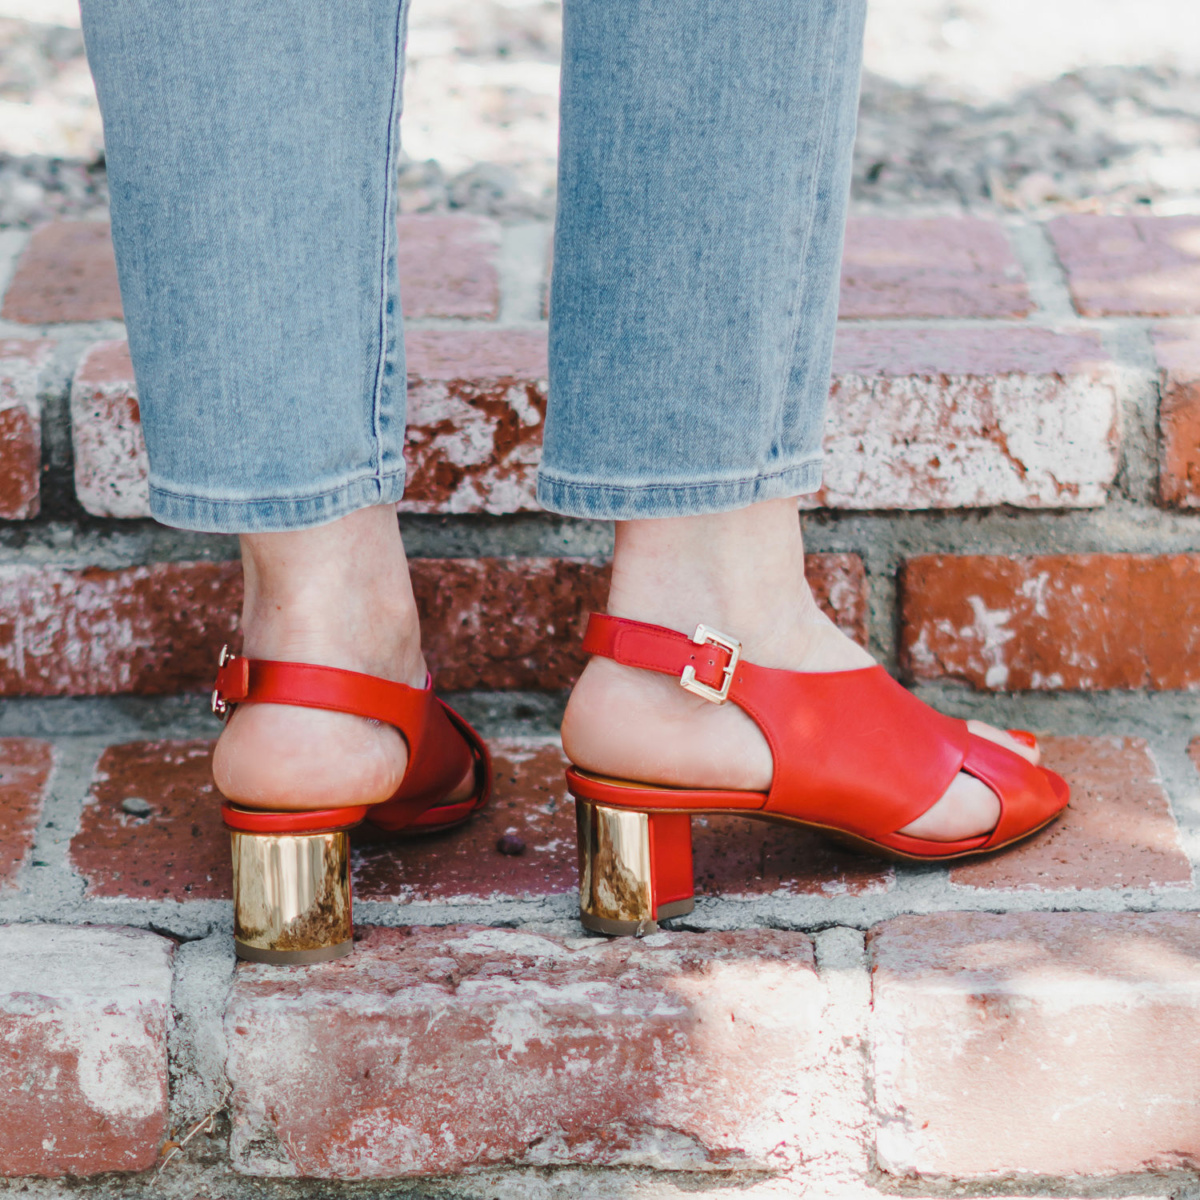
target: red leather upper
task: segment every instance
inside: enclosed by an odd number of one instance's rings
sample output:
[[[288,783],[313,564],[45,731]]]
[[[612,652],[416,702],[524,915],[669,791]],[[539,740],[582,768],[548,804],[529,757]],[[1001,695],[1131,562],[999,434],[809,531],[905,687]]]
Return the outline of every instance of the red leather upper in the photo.
[[[397,727],[407,744],[410,759],[401,787],[388,801],[371,807],[369,820],[392,831],[420,824],[426,811],[444,799],[476,763],[483,771],[473,808],[485,803],[490,785],[489,761],[485,745],[472,728],[434,695],[429,679],[422,689],[348,670],[308,664],[230,657],[219,667],[213,698],[231,705],[243,702],[288,704],[350,713]]]
[[[914,697],[879,666],[841,672],[811,673],[766,668],[742,660],[736,667],[727,697],[752,717],[769,743],[774,758],[774,777],[760,810],[839,829],[910,853],[955,853],[1002,844],[1046,821],[1066,804],[1066,783],[1006,748],[970,734],[965,722],[940,714]],[[732,653],[717,644],[698,645],[683,632],[593,613],[583,644],[585,650],[625,664],[679,677],[685,666],[693,666],[698,681],[719,689]],[[1002,815],[992,834],[953,843],[933,843],[895,833],[929,809],[942,796],[961,769],[987,782],[1001,799]]]

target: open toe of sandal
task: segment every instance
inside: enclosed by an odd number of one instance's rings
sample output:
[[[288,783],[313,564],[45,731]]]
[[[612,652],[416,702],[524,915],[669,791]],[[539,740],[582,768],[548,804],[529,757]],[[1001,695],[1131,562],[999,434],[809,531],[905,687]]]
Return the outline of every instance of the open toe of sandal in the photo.
[[[364,820],[391,834],[433,833],[461,823],[489,801],[493,768],[486,745],[474,729],[433,693],[430,679],[423,689],[352,671],[309,664],[251,659],[222,650],[212,701],[213,712],[226,717],[238,703],[274,703],[344,712],[395,726],[407,744],[409,758],[403,781],[395,794],[381,804],[298,812],[272,812],[223,803],[222,816],[231,834],[234,881],[235,950],[240,958],[279,963],[320,962],[349,953],[353,945],[348,831]],[[475,785],[467,800],[447,802],[470,772]]]
[[[688,912],[692,905],[691,814],[724,812],[804,826],[882,857],[924,862],[948,860],[997,851],[1035,833],[1056,818],[1069,803],[1069,787],[1060,776],[1002,745],[971,734],[965,722],[936,712],[905,690],[880,665],[841,672],[811,673],[765,668],[743,660],[738,641],[701,625],[692,636],[658,626],[593,614],[584,641],[585,651],[631,666],[677,677],[683,688],[716,704],[733,702],[753,719],[771,748],[775,768],[769,792],[682,788],[607,778],[572,767],[567,770],[568,788],[576,800],[581,870],[581,919],[587,928],[614,935],[652,931],[658,920]],[[899,833],[936,803],[961,770],[985,782],[1000,799],[1001,815],[990,833],[950,843],[917,838]],[[1017,730],[1017,739],[1027,744],[1032,736]]]

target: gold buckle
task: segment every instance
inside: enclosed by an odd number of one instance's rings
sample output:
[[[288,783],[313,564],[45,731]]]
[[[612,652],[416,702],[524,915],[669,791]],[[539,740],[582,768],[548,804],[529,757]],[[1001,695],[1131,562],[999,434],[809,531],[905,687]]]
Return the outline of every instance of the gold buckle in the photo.
[[[726,701],[740,657],[742,647],[740,642],[704,625],[699,624],[691,640],[698,645],[714,645],[722,647],[730,653],[730,660],[723,670],[723,682],[720,689],[711,687],[697,680],[694,667],[690,665],[684,667],[679,683],[684,689],[713,703],[721,704]]]
[[[214,687],[211,698],[211,709],[214,715],[221,716],[226,715],[229,709],[228,703],[220,696],[219,689]],[[229,647],[226,643],[221,650],[218,662],[218,669],[223,668],[233,656],[229,651]]]

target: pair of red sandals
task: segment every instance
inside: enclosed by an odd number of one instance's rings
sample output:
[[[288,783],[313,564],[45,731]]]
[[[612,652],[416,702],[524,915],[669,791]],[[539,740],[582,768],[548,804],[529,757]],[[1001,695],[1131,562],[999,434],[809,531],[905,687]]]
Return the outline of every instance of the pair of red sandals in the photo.
[[[570,766],[567,789],[577,802],[581,920],[587,928],[613,936],[652,932],[657,921],[690,912],[694,904],[690,818],[697,813],[731,813],[806,826],[874,854],[909,861],[938,861],[994,852],[1034,833],[1055,819],[1069,803],[1069,788],[1061,776],[969,731],[965,722],[939,714],[909,694],[879,666],[833,673],[805,673],[766,668],[742,660],[739,642],[701,624],[692,637],[658,626],[593,614],[583,648],[628,666],[675,676],[683,688],[714,703],[734,702],[755,721],[772,750],[775,771],[769,792],[670,787],[601,777]],[[232,836],[236,949],[240,957],[257,961],[300,963],[336,958],[352,950],[348,830],[365,820],[389,832],[411,834],[444,830],[462,822],[488,802],[492,780],[489,753],[480,735],[431,691],[329,667],[248,659],[223,652],[213,696],[213,711],[223,715],[239,702],[290,704],[346,712],[394,725],[408,743],[409,763],[401,788],[387,802],[370,806],[290,813],[244,809],[227,802],[221,811]],[[955,842],[933,842],[898,833],[935,803],[960,770],[985,782],[1001,800],[1001,816],[990,833]],[[469,800],[447,804],[446,798],[473,769],[475,785]],[[1032,735],[1012,730],[1016,738],[1034,745]]]

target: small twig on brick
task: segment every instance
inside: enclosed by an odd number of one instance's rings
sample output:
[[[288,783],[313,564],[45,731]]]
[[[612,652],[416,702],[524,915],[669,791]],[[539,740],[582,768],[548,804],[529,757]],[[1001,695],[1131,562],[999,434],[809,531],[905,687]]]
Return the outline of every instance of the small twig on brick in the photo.
[[[231,1092],[227,1089],[219,1103],[205,1115],[202,1119],[192,1126],[183,1138],[177,1143],[173,1144],[171,1149],[159,1165],[156,1171],[156,1177],[162,1173],[173,1158],[180,1155],[184,1149],[193,1138],[202,1132],[207,1134],[212,1131],[215,1119],[225,1108]]]

